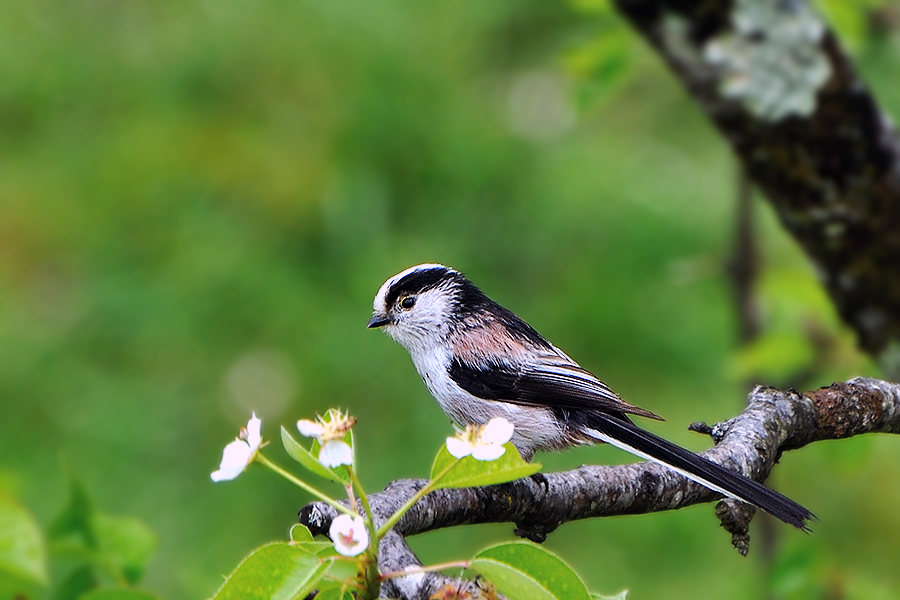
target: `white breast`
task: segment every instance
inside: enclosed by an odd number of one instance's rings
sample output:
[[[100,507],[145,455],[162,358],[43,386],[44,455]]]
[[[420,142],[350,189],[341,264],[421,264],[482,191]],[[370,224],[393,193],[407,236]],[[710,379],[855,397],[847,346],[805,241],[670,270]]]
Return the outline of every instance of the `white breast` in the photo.
[[[528,457],[536,450],[557,450],[570,446],[565,437],[565,432],[560,426],[550,410],[538,407],[522,406],[498,401],[486,400],[473,396],[458,386],[449,376],[447,366],[452,362],[448,352],[439,348],[426,352],[411,352],[414,364],[429,391],[439,404],[442,410],[452,422],[461,427],[471,424],[483,424],[495,417],[502,417],[514,424],[515,430],[512,442]]]

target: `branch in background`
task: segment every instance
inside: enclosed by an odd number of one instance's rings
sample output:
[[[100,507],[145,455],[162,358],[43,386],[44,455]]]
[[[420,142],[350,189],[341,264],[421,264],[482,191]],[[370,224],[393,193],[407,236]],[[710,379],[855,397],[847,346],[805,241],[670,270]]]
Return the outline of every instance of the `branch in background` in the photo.
[[[855,329],[861,348],[878,357],[891,377],[900,373],[900,142],[892,125],[854,69],[831,30],[805,1],[783,2],[776,0],[714,0],[693,3],[674,0],[615,0],[616,7],[657,50],[728,141],[754,183],[775,207],[785,228],[798,240],[814,263],[843,320]]]
[[[739,166],[737,177],[737,199],[735,221],[734,245],[727,266],[727,271],[732,289],[739,326],[739,343],[746,344],[757,338],[761,327],[759,310],[755,292],[755,288],[759,271],[759,255],[754,234],[753,203],[753,191],[752,184],[743,168]]]
[[[719,495],[653,462],[616,466],[584,466],[568,472],[546,474],[546,484],[530,478],[501,485],[478,488],[442,490],[427,495],[402,518],[379,550],[379,565],[383,573],[420,565],[418,560],[409,549],[403,538],[428,531],[465,524],[515,522],[517,535],[539,542],[563,523],[586,518],[672,510],[719,499]],[[784,450],[797,449],[817,441],[841,439],[864,433],[900,433],[900,385],[874,379],[860,378],[804,394],[759,386],[750,394],[748,406],[739,416],[711,427],[693,426],[711,434],[717,445],[700,454],[760,482],[766,479]],[[401,598],[429,598],[439,587],[459,581],[439,574],[418,574],[392,580],[385,592]],[[399,480],[370,498],[375,517],[382,522],[426,483],[420,480]],[[717,506],[717,514],[740,552],[747,552],[747,528],[754,509],[727,499]],[[300,510],[300,521],[315,534],[326,534],[336,511],[325,503],[313,503]]]

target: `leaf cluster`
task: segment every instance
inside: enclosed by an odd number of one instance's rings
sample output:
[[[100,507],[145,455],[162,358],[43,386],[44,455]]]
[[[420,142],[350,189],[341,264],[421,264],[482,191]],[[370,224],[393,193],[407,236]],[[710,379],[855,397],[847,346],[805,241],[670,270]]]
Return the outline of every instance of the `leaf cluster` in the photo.
[[[84,487],[74,474],[69,473],[69,501],[44,532],[29,512],[10,495],[0,492],[0,597],[42,597],[50,593],[55,600],[154,600],[158,596],[138,587],[147,566],[157,547],[156,535],[143,523],[132,517],[114,516],[97,509],[90,500]]]

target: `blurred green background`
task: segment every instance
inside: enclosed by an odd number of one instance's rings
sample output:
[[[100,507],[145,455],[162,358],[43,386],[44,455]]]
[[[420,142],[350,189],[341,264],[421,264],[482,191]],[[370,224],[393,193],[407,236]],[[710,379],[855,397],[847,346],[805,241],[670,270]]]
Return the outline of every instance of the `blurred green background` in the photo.
[[[739,348],[735,307],[724,268],[733,240],[737,171],[727,147],[650,51],[600,3],[308,0],[281,3],[222,0],[86,1],[6,0],[0,7],[0,392],[5,415],[0,438],[0,487],[19,499],[45,527],[68,501],[67,468],[76,474],[96,506],[109,513],[137,517],[154,531],[160,545],[141,585],[167,599],[207,598],[254,545],[285,537],[307,495],[256,467],[230,484],[209,482],[224,447],[254,410],[262,417],[268,457],[288,466],[277,428],[338,405],[356,414],[362,480],[373,492],[397,477],[423,477],[450,426],[420,383],[406,352],[366,326],[373,295],[385,278],[420,261],[452,264],[633,402],[669,419],[646,427],[699,451],[709,440],[685,430],[691,421],[724,419],[738,413],[752,381],[809,388],[876,371],[854,349],[852,336],[839,325],[807,262],[761,202],[756,209],[764,270],[758,289],[764,333],[751,347]],[[900,480],[897,439],[872,436],[817,445],[785,456],[770,483],[815,511],[821,520],[810,537],[775,524],[769,550],[757,519],[749,559],[731,550],[709,504],[677,512],[567,524],[546,542],[602,593],[631,589],[630,598],[893,598],[899,588]],[[830,4],[857,62],[888,111],[900,116],[896,34],[867,32],[864,3]],[[511,524],[431,533],[411,541],[425,561],[466,558],[487,542],[511,538]],[[614,449],[599,447],[539,458],[549,470],[632,460]]]

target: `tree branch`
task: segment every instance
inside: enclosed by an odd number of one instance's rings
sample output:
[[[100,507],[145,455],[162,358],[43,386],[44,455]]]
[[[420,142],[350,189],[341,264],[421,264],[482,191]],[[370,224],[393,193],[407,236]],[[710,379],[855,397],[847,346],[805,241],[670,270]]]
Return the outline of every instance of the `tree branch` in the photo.
[[[900,372],[900,142],[890,121],[857,74],[833,33],[806,2],[769,0],[711,0],[693,3],[676,0],[615,0],[618,9],[661,56],[728,141],[751,178],[776,209],[784,226],[806,250],[844,321],[856,331],[861,348],[877,356],[893,378]]]
[[[511,522],[516,524],[515,534],[539,542],[563,523],[586,518],[672,510],[721,498],[721,496],[653,462],[617,466],[583,466],[572,471],[546,474],[544,482],[529,478],[505,484],[480,488],[440,490],[424,497],[400,521],[379,550],[379,564],[383,573],[420,565],[403,538],[420,533],[465,524]],[[804,394],[759,386],[750,393],[748,406],[739,416],[711,427],[691,426],[709,433],[717,445],[701,454],[711,460],[759,481],[765,481],[784,450],[794,450],[818,441],[844,438],[865,433],[900,433],[900,385],[863,377]],[[426,483],[421,480],[400,480],[391,483],[384,491],[369,497],[377,520],[382,522]],[[385,592],[399,598],[427,598],[443,585],[459,581],[432,573],[391,580]],[[753,514],[752,508],[727,499],[717,506],[717,513],[739,551],[747,553],[747,526]],[[325,503],[313,503],[300,510],[300,521],[315,534],[326,534],[336,511]]]

